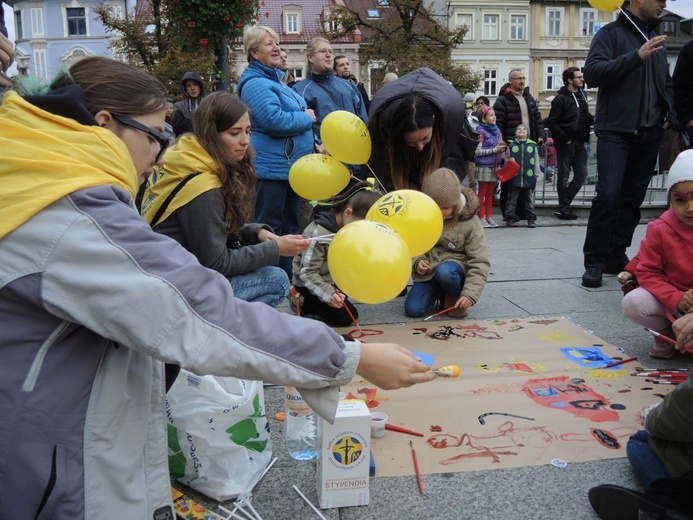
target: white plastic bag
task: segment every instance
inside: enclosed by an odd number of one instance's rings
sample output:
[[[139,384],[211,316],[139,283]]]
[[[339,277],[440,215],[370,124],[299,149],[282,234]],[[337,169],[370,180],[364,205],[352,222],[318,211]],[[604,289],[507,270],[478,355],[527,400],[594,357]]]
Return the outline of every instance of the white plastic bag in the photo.
[[[168,442],[169,446],[169,469],[172,476],[182,483],[218,501],[225,501],[252,490],[272,458],[269,425],[265,413],[263,386],[261,381],[241,380],[229,377],[197,376],[182,369],[176,381],[167,394]]]

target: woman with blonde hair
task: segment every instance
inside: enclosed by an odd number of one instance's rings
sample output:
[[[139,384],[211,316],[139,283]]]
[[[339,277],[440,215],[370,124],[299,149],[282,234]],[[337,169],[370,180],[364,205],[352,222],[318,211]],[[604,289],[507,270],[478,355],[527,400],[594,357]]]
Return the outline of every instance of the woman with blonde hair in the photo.
[[[324,324],[278,312],[268,306],[238,300],[224,276],[200,265],[196,258],[173,240],[153,231],[137,212],[133,201],[139,184],[161,160],[168,141],[163,134],[166,106],[164,89],[154,78],[128,65],[105,57],[87,57],[75,63],[49,86],[36,81],[24,97],[13,91],[4,94],[0,108],[0,384],[2,415],[0,422],[0,513],[2,517],[79,520],[107,517],[147,519],[174,518],[169,475],[165,406],[164,363],[175,363],[195,373],[246,378],[299,387],[312,409],[330,421],[335,418],[339,386],[347,384],[356,372],[385,389],[406,386],[436,378],[411,353],[396,345],[346,341]]]
[[[256,151],[255,169],[258,180],[255,201],[255,221],[268,224],[278,235],[299,233],[301,199],[292,189],[288,181],[289,170],[298,159],[313,152],[314,143],[312,125],[316,120],[314,111],[308,108],[305,100],[282,81],[284,73],[280,68],[282,61],[278,35],[270,28],[261,26],[251,26],[244,32],[244,46],[249,64],[239,80],[238,93],[242,100],[250,107],[253,132],[251,143]],[[291,258],[281,258],[279,265],[291,276]]]

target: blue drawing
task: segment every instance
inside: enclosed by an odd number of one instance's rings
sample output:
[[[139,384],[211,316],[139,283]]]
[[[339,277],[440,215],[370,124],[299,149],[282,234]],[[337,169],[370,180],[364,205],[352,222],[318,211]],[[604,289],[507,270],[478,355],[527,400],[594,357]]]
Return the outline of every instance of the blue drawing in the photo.
[[[602,352],[600,348],[596,346],[590,347],[573,347],[561,348],[560,350],[568,360],[584,368],[595,368],[603,366],[611,362],[611,358],[609,356]]]

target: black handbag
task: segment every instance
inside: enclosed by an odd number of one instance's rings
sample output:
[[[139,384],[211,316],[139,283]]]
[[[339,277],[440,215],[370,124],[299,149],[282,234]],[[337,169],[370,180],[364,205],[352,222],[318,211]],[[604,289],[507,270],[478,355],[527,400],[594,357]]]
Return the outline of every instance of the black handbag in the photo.
[[[462,128],[458,140],[458,144],[462,151],[462,156],[464,161],[470,161],[474,158],[475,152],[479,143],[480,134],[473,129],[466,119],[464,119]]]

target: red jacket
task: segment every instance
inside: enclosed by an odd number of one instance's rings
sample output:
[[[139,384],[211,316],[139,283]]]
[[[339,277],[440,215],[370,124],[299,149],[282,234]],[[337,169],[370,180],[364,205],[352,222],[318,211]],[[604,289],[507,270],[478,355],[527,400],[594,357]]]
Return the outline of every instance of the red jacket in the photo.
[[[693,227],[687,226],[678,219],[670,208],[658,219],[648,224],[646,236],[641,243],[638,255],[640,261],[635,269],[635,273],[639,285],[655,296],[667,309],[678,310],[678,304],[686,291],[693,288]]]

